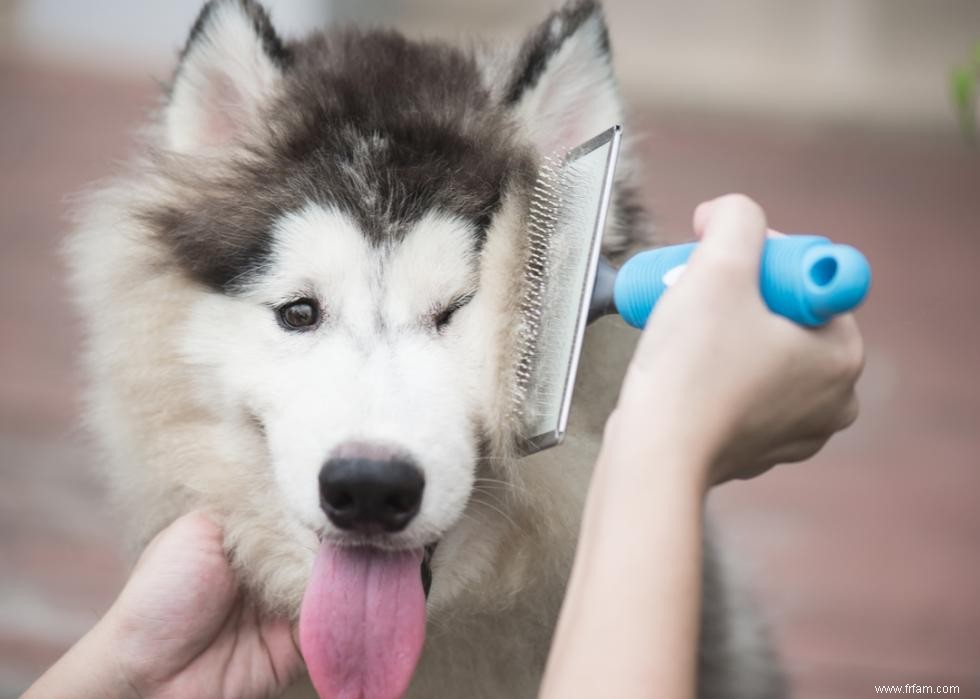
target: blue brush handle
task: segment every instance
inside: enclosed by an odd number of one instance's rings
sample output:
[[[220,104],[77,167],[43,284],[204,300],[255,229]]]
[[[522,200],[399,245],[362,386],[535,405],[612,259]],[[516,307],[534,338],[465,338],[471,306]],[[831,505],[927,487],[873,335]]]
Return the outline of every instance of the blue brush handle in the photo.
[[[818,326],[828,321],[832,316],[852,310],[864,300],[871,284],[871,270],[866,258],[853,247],[836,244],[823,237],[803,235],[766,239],[760,271],[760,290],[765,303],[774,312],[805,326]],[[630,258],[617,273],[613,291],[614,307],[628,324],[642,329],[659,298],[678,277],[697,243],[689,243],[645,251]]]

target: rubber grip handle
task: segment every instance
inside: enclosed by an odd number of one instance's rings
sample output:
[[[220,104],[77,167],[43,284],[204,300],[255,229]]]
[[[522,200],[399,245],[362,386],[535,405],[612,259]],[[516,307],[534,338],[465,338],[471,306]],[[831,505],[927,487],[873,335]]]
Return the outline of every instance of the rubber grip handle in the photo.
[[[865,256],[853,247],[836,244],[821,236],[794,235],[767,239],[761,260],[759,287],[763,299],[770,310],[804,326],[820,326],[835,315],[853,310],[865,299],[871,285],[871,268]],[[642,329],[661,295],[678,279],[697,243],[688,243],[641,252],[628,260],[618,271],[613,292],[614,303],[618,312],[628,324]]]

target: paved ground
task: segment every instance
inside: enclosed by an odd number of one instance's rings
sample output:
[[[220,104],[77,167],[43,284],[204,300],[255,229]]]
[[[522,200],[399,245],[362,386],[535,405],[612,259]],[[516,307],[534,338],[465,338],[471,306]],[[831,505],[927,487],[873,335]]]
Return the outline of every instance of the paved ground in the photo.
[[[951,138],[915,133],[887,133],[758,123],[663,113],[637,115],[647,134],[643,144],[649,193],[667,239],[684,238],[690,209],[700,200],[730,190],[748,191],[767,204],[773,225],[787,231],[820,231],[861,246],[873,261],[876,275],[872,300],[860,315],[869,350],[868,370],[862,384],[863,414],[856,426],[806,466],[788,467],[757,482],[727,486],[713,496],[728,547],[743,563],[769,613],[800,698],[872,696],[874,683],[959,684],[962,696],[980,696],[980,283],[980,157]],[[153,82],[122,83],[0,59],[0,533],[0,697],[14,695],[104,610],[125,573],[115,528],[90,471],[92,459],[76,429],[79,333],[66,301],[57,249],[65,229],[66,194],[107,173],[126,150],[126,135],[154,102]]]

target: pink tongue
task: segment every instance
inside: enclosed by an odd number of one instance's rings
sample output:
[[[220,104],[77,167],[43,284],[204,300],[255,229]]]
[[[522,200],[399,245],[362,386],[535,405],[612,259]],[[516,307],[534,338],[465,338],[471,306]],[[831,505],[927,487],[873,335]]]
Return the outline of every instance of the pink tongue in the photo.
[[[420,572],[421,556],[420,552],[387,552],[370,548],[336,547],[324,542],[320,548],[302,604],[299,627],[301,649],[313,684],[321,699],[399,699],[405,692],[421,653],[425,630],[425,599]]]

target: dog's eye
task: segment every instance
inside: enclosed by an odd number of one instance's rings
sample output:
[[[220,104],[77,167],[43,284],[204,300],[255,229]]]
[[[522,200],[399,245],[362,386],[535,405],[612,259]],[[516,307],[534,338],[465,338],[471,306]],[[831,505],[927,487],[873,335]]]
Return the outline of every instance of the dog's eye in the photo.
[[[473,293],[468,295],[458,298],[440,311],[434,314],[432,318],[433,325],[437,332],[441,332],[451,321],[455,313],[471,301],[473,297]]]
[[[283,326],[289,329],[303,330],[315,326],[320,318],[320,311],[317,302],[311,299],[303,298],[278,308],[278,316]]]
[[[434,325],[437,331],[441,331],[444,327],[448,325],[458,307],[449,306],[437,314],[436,315],[433,320]]]

